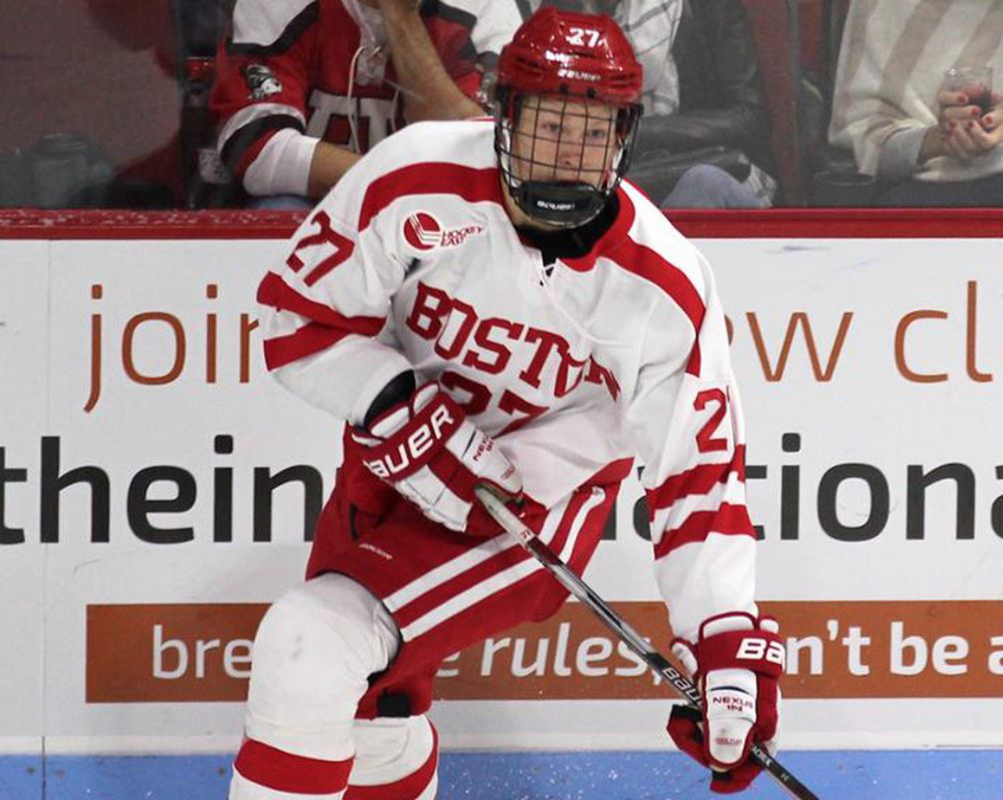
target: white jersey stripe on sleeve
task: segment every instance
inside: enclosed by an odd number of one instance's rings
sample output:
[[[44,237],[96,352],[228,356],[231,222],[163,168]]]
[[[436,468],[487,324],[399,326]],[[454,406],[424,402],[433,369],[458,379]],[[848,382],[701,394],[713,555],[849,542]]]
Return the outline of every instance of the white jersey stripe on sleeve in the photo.
[[[730,462],[718,463],[698,464],[683,472],[670,475],[657,486],[647,490],[647,498],[650,506],[657,508],[667,508],[684,496],[692,494],[704,494],[710,492],[716,484],[724,482],[732,474],[737,474],[743,482],[745,478],[745,445],[738,445]]]
[[[290,116],[295,118],[305,127],[305,118],[300,110],[290,105],[274,103],[257,103],[241,109],[228,119],[219,134],[217,147],[221,150],[229,140],[239,129],[256,120],[274,116]]]
[[[680,527],[692,514],[699,512],[712,512],[718,510],[723,504],[740,505],[745,504],[745,485],[739,474],[732,472],[725,484],[715,484],[708,493],[687,495],[681,498],[671,505],[656,512],[652,526],[653,531],[662,531],[670,527],[669,518],[673,519],[672,528]]]

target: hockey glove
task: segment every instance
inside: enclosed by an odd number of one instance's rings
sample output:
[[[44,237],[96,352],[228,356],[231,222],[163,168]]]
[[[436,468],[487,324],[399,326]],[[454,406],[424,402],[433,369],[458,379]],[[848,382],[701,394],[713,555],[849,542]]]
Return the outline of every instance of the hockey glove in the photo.
[[[713,770],[711,790],[721,793],[743,792],[762,769],[748,758],[752,742],[760,743],[771,754],[775,751],[778,723],[779,679],[784,670],[785,652],[776,620],[770,617],[755,618],[746,613],[729,613],[710,618],[701,625],[698,641],[695,645],[683,639],[674,640],[671,651],[694,677],[704,698],[702,714],[692,707],[676,705],[673,710],[666,730],[679,749]]]
[[[430,519],[456,531],[464,531],[473,502],[475,485],[483,482],[502,494],[516,499],[522,492],[522,482],[514,466],[498,447],[494,440],[482,432],[467,419],[464,412],[449,395],[441,391],[436,383],[430,382],[419,387],[406,402],[399,404],[377,418],[366,431],[353,430],[353,439],[366,448],[362,463],[372,472],[417,506]]]

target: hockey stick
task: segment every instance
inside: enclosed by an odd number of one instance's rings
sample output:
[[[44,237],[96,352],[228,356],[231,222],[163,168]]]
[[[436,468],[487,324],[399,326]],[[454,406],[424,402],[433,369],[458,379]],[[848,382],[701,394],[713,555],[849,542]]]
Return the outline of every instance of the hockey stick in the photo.
[[[700,709],[702,699],[698,688],[659,652],[653,648],[588,585],[580,578],[510,510],[498,496],[484,486],[478,486],[475,490],[477,498],[491,516],[528,551],[575,597],[584,604],[640,658],[659,676],[665,679],[690,705]],[[791,796],[800,800],[819,800],[816,795],[798,780],[762,747],[754,743],[750,751],[752,759],[774,778]]]

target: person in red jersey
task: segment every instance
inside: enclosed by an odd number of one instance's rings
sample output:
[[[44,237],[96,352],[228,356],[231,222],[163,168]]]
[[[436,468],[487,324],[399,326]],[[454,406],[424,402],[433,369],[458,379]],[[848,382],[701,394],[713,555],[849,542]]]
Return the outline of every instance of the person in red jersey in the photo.
[[[759,770],[748,759],[750,744],[774,739],[784,649],[774,620],[760,616],[754,598],[755,534],[745,506],[743,426],[730,364],[724,316],[706,260],[641,192],[623,180],[640,112],[641,70],[623,33],[610,18],[544,9],[532,15],[502,52],[493,89],[494,119],[416,123],[372,149],[321,202],[295,234],[286,264],[266,274],[260,286],[267,367],[292,393],[348,423],[336,487],[319,520],[304,583],[271,606],[257,633],[243,744],[236,759],[230,800],[299,798],[409,800],[436,796],[437,733],[428,720],[432,681],[443,658],[522,622],[551,617],[566,599],[566,591],[474,502],[473,487],[482,483],[502,495],[547,545],[580,574],[594,553],[621,483],[640,457],[651,518],[653,571],[671,612],[675,652],[703,687],[705,712],[673,712],[668,731],[680,747],[714,769],[713,788],[738,792]]]
[[[219,119],[218,147],[223,160],[251,197],[295,196],[304,198],[300,205],[308,207],[307,197],[321,198],[363,153],[408,121],[465,118],[484,113],[478,101],[484,68],[492,66],[502,45],[509,39],[521,20],[512,0],[260,0],[236,0],[230,32],[218,49],[216,81],[210,102]]]

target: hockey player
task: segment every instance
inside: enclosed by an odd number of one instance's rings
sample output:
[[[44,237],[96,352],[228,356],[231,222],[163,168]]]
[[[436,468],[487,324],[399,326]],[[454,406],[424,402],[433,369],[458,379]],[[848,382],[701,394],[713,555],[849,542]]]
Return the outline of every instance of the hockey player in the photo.
[[[323,196],[360,155],[407,121],[465,118],[483,113],[478,101],[484,67],[493,66],[502,45],[510,39],[521,19],[513,0],[337,0],[238,0],[234,6],[232,29],[219,48],[212,104],[220,119],[218,146],[223,159],[251,196]]]
[[[349,424],[335,490],[320,519],[305,582],[270,607],[257,634],[243,745],[236,760],[230,800],[434,798],[438,739],[428,718],[432,681],[442,658],[528,619],[543,620],[563,604],[566,592],[473,502],[473,486],[484,483],[510,499],[526,523],[579,573],[585,569],[634,456],[641,457],[650,511],[655,575],[669,606],[677,656],[698,677],[706,700],[703,716],[674,712],[668,730],[679,746],[715,770],[714,789],[742,790],[759,770],[746,760],[751,742],[772,740],[777,722],[777,682],[783,659],[775,622],[759,617],[754,600],[754,534],[744,503],[743,432],[722,310],[705,260],[640,192],[622,180],[638,118],[642,73],[623,34],[611,19],[542,9],[526,22],[502,52],[494,92],[495,119],[415,124],[372,149],[297,231],[286,265],[264,277],[258,295],[267,312],[265,351],[268,366],[289,390]]]

